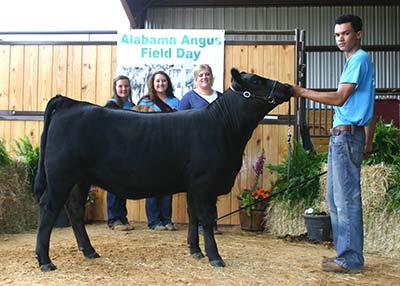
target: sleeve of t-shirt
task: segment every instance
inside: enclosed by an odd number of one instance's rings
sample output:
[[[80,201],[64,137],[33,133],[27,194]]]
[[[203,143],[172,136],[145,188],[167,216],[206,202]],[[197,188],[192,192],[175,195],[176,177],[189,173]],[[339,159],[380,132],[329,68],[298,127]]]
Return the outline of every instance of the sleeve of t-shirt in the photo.
[[[354,59],[350,58],[348,62],[347,62],[344,70],[342,74],[340,79],[340,83],[352,83],[358,85],[360,81],[361,76],[363,73],[363,63],[359,60],[361,59]]]

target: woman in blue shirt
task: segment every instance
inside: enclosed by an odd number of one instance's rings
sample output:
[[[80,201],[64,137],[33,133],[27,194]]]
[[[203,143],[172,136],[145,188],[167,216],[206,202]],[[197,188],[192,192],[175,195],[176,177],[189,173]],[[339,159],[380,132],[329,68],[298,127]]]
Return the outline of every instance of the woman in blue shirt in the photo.
[[[107,203],[108,225],[111,229],[116,230],[123,231],[132,230],[135,228],[129,224],[127,217],[126,198],[122,199],[117,197],[113,193],[107,192]],[[118,109],[131,109],[134,105],[132,101],[132,91],[130,83],[130,79],[125,76],[121,75],[114,78],[113,83],[113,93],[112,98],[107,101],[105,107],[109,108]]]
[[[157,71],[150,76],[148,83],[148,93],[139,100],[138,105],[143,105],[152,107],[157,112],[173,112],[178,110],[179,104],[179,100],[174,96],[172,83],[168,74],[163,71]],[[145,203],[146,213],[148,221],[148,228],[155,230],[175,230],[175,226],[172,222],[172,195],[162,195],[164,196],[159,196],[147,198]]]
[[[208,105],[222,95],[220,92],[214,90],[212,87],[214,80],[214,78],[211,67],[207,64],[201,64],[194,70],[195,88],[184,95],[181,101],[179,106],[179,110],[195,109],[204,107]],[[214,227],[214,233],[219,234],[217,223]],[[202,231],[202,227],[203,226],[199,225],[199,231]]]
[[[214,81],[213,75],[211,67],[207,64],[201,64],[195,69],[194,73],[194,77],[196,85],[196,88],[186,93],[183,97],[179,105],[179,110],[194,109],[200,108],[206,106],[222,95],[220,92],[213,90],[212,86]]]

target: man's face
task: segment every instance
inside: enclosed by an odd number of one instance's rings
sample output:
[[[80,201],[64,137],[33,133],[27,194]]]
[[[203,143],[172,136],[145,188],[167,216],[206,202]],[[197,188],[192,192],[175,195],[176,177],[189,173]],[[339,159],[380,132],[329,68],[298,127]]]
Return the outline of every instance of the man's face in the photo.
[[[335,35],[336,43],[339,49],[345,53],[349,53],[353,52],[359,48],[360,44],[360,40],[362,35],[362,31],[356,32],[354,30],[351,24],[352,23],[342,23],[344,24],[339,24],[335,25]]]

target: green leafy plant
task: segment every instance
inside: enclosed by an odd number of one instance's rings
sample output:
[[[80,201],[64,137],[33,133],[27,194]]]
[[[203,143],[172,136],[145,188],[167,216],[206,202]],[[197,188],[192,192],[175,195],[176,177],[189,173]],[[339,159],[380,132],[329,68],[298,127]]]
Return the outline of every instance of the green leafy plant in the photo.
[[[393,169],[393,175],[389,176],[388,180],[389,186],[387,192],[387,206],[390,210],[400,212],[400,129],[395,127],[394,122],[386,123],[381,119],[376,124],[373,142],[373,151],[369,158],[363,163],[370,165],[378,164],[382,163],[389,166]]]
[[[34,182],[38,167],[39,157],[39,147],[37,146],[34,147],[31,143],[28,137],[25,137],[16,141],[15,142],[15,148],[16,155],[24,158],[29,168],[29,183],[30,189],[33,193]]]
[[[88,206],[95,203],[96,194],[98,191],[97,187],[95,186],[91,186],[89,191],[87,197],[86,201],[85,206]]]
[[[326,162],[326,153],[319,153],[315,150],[305,150],[301,142],[294,141],[293,148],[290,160],[290,176],[288,180],[288,157],[285,158],[282,163],[275,165],[270,164],[266,165],[266,168],[277,173],[278,177],[276,181],[272,184],[273,193],[287,189],[289,183],[289,191],[281,192],[275,196],[274,200],[283,202],[288,208],[290,212],[295,206],[300,205],[305,208],[314,204],[314,201],[318,199],[320,192],[319,175],[321,172],[322,163]]]
[[[5,141],[4,140],[0,140],[0,167],[4,166],[9,165],[12,163],[12,160],[7,150],[5,145]]]
[[[323,215],[327,215],[327,213],[326,212],[321,210],[320,206],[316,205],[311,207],[310,207],[306,209],[305,209],[304,213],[305,215],[316,216]]]
[[[394,122],[387,124],[380,118],[376,124],[373,141],[373,151],[369,158],[363,164],[371,165],[375,164],[384,163],[390,165],[400,164],[400,129],[395,127]]]
[[[265,202],[267,197],[269,197],[270,193],[270,189],[265,190],[259,187],[259,179],[261,175],[262,177],[265,159],[265,152],[263,148],[261,155],[258,158],[255,165],[253,166],[253,170],[256,175],[253,183],[251,187],[243,190],[239,197],[241,201],[241,208],[245,208],[247,215],[251,216],[250,215],[252,209],[253,211],[258,203]]]

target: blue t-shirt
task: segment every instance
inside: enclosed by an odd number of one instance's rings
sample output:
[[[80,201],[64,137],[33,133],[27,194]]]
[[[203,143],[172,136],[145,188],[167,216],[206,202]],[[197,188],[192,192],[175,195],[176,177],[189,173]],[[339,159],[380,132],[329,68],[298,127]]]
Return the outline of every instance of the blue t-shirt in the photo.
[[[191,90],[188,92],[183,96],[181,101],[179,105],[179,110],[196,109],[201,108],[210,104],[208,101],[201,96],[195,91]],[[221,96],[222,95],[221,93],[217,91],[217,98]]]
[[[138,105],[144,105],[152,107],[156,112],[161,112],[161,109],[147,97],[143,98]],[[164,101],[173,109],[178,110],[180,100],[175,97],[166,97],[168,98]]]
[[[340,79],[340,83],[355,83],[355,88],[353,92],[346,101],[343,106],[335,106],[334,108],[335,112],[333,120],[333,127],[341,125],[350,125],[367,126],[372,119],[374,110],[375,90],[374,67],[370,57],[364,50],[360,49],[349,57],[346,62]]]

